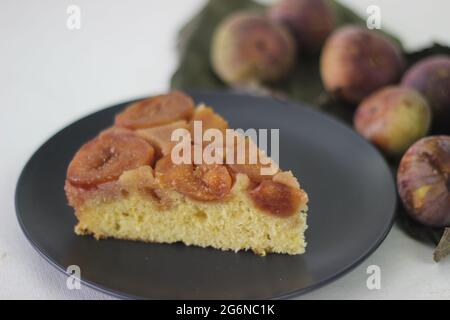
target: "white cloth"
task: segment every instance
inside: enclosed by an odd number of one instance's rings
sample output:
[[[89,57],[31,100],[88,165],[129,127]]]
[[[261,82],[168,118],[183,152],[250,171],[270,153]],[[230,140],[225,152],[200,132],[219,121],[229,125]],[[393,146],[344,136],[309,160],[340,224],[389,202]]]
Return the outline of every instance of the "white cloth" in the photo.
[[[67,290],[65,277],[46,262],[32,249],[20,230],[15,216],[14,201],[14,189],[19,174],[27,159],[47,138],[63,127],[81,116],[120,101],[167,90],[170,76],[176,65],[175,40],[177,29],[203,5],[203,0],[141,0],[119,1],[97,0],[50,0],[32,1],[2,0],[0,6],[0,95],[1,99],[0,156],[0,299],[18,298],[35,299],[109,299],[109,296],[85,287],[80,290]],[[335,282],[301,297],[306,298],[450,298],[450,258],[438,265],[432,262],[432,249],[410,239],[394,228],[380,248],[359,267]],[[445,0],[426,1],[390,0],[344,0],[364,15],[368,5],[380,5],[383,25],[398,34],[408,48],[416,48],[436,40],[450,44],[449,23],[450,2]],[[366,286],[366,266],[375,264],[381,267],[381,290],[368,290]],[[81,29],[69,31],[66,26],[67,7],[73,3],[81,8]]]

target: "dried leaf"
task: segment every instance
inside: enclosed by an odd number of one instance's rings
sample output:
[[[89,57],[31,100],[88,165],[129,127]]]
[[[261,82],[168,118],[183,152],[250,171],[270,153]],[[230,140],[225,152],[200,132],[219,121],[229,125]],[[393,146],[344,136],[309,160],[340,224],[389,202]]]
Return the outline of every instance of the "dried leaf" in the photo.
[[[438,262],[445,257],[450,254],[450,228],[445,228],[444,232],[440,241],[435,250],[433,255],[434,261]]]

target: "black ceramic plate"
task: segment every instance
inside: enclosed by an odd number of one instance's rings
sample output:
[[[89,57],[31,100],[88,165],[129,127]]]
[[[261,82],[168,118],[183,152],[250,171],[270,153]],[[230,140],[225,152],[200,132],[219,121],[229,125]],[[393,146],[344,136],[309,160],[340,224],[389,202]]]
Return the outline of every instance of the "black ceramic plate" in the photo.
[[[19,222],[25,234],[34,247],[53,265],[64,272],[69,265],[80,265],[82,281],[87,285],[120,297],[129,298],[180,298],[197,299],[284,298],[294,296],[320,286],[340,276],[361,262],[377,248],[390,230],[396,206],[396,195],[393,180],[388,166],[377,151],[349,128],[334,119],[305,107],[272,99],[231,93],[191,93],[196,102],[204,102],[211,105],[228,120],[232,128],[280,128],[280,167],[292,169],[310,196],[307,237],[308,245],[306,254],[294,256],[275,254],[261,257],[249,252],[230,252],[186,246],[182,244],[152,244],[115,240],[96,241],[91,237],[76,236],[72,230],[76,222],[72,209],[67,205],[63,188],[67,165],[76,151],[82,144],[112,123],[114,115],[125,107],[127,102],[97,112],[70,125],[52,137],[34,154],[25,167],[18,182],[16,193],[16,209]]]

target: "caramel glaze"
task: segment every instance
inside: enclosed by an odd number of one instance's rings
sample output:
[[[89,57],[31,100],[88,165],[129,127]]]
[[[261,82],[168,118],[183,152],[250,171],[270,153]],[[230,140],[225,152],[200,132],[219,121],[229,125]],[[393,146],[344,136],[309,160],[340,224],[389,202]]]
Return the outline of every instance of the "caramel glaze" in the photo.
[[[136,117],[135,103],[116,116],[116,125],[102,132],[95,138],[80,148],[69,165],[65,186],[66,195],[71,206],[78,208],[88,199],[100,196],[104,200],[127,195],[129,191],[129,184],[159,201],[165,197],[158,196],[164,193],[164,189],[172,189],[192,199],[202,201],[214,201],[226,199],[234,183],[236,174],[241,173],[246,174],[246,170],[250,170],[248,176],[250,180],[248,193],[257,208],[265,212],[280,217],[288,217],[296,213],[301,205],[307,203],[307,194],[299,187],[295,178],[291,174],[289,179],[277,179],[277,175],[260,177],[254,177],[255,165],[199,165],[175,165],[171,163],[170,155],[163,156],[155,154],[152,145],[147,141],[134,135],[135,128],[143,128],[143,121]],[[148,112],[139,104],[139,113],[155,115],[155,104],[162,105],[159,101],[185,101],[186,105],[174,109],[174,114],[167,116],[167,110],[164,110],[164,120],[169,119],[174,122],[180,119],[185,119],[187,114],[193,115],[188,120],[195,119],[192,100],[179,91],[165,95],[158,96],[158,103],[148,104],[152,109]],[[210,117],[202,119],[207,127],[218,122],[219,115],[212,113]],[[137,169],[134,177],[122,179],[126,170]],[[83,181],[88,183],[79,183],[81,177]],[[136,126],[133,121],[138,121]],[[125,123],[124,127],[119,125]]]

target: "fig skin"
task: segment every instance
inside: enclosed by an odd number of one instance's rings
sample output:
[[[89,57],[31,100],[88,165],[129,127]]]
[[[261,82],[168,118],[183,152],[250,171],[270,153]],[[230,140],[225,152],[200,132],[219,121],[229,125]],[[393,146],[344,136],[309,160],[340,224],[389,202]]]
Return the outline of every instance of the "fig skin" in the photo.
[[[335,14],[332,7],[325,0],[280,0],[269,10],[268,15],[273,21],[286,25],[292,32],[296,39],[299,48],[302,53],[313,54],[319,52],[325,40],[335,27]]]
[[[295,63],[296,47],[294,38],[285,27],[274,22],[263,16],[248,12],[239,12],[229,16],[222,22],[214,33],[211,50],[211,61],[214,71],[227,85],[238,87],[248,87],[257,86],[266,82],[274,82],[283,78],[291,71]]]
[[[410,147],[401,160],[397,175],[397,185],[400,197],[406,210],[411,217],[423,224],[435,227],[442,227],[450,225],[450,136],[430,136],[420,140]]]
[[[355,112],[354,119],[354,125],[357,132],[377,146],[387,154],[394,157],[402,155],[413,143],[426,135],[429,130],[431,122],[431,110],[427,102],[421,94],[413,89],[397,86],[388,86],[377,91],[362,101]]]
[[[404,60],[400,50],[397,45],[387,38],[376,31],[371,31],[358,26],[348,25],[335,30],[326,41],[323,48],[320,61],[321,75],[326,90],[337,98],[345,101],[351,104],[357,104],[364,98],[376,90],[389,84],[395,83],[399,79],[404,68]]]
[[[450,133],[450,56],[442,55],[435,55],[423,59],[419,61],[407,70],[402,79],[401,85],[411,87],[422,93],[428,101],[433,111],[434,119],[435,120],[433,125],[438,131],[442,130],[446,133]]]

